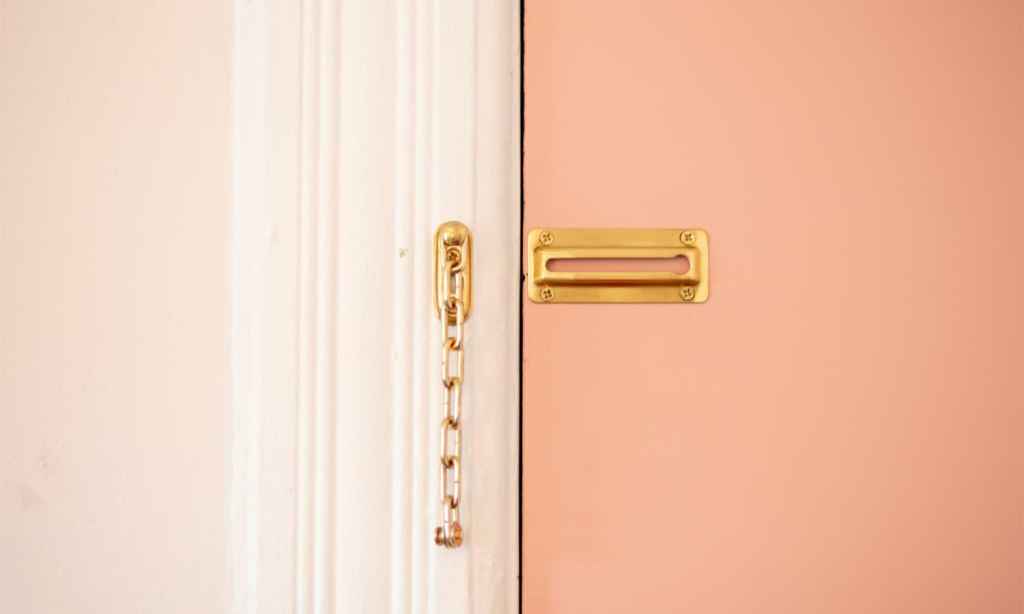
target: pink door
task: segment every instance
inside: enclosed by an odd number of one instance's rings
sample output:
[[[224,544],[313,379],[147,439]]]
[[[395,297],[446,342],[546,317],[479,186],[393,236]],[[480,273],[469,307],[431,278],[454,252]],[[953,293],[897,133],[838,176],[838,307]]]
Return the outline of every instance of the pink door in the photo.
[[[1024,384],[1024,260],[1019,249],[1024,217],[1024,40],[1021,8],[1003,2],[838,3],[527,0],[525,10],[525,229],[702,227],[710,236],[710,300],[701,304],[569,304],[524,302],[523,477],[523,608],[524,614],[626,612],[843,612],[1024,612]]]

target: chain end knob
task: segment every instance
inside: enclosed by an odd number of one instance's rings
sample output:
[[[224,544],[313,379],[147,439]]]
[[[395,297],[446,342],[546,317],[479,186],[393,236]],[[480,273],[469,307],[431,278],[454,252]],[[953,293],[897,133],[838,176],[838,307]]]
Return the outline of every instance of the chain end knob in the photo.
[[[444,527],[440,526],[435,528],[434,542],[439,546],[443,546],[449,548],[456,548],[462,545],[462,532],[461,525],[457,522],[453,522],[450,530],[452,534],[446,537]]]

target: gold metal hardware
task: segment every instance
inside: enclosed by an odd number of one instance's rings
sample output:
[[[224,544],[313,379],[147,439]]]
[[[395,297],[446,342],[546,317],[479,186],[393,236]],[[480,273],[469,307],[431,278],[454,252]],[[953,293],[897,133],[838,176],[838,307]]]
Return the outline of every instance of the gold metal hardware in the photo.
[[[434,306],[441,324],[442,353],[441,358],[441,377],[444,414],[441,424],[441,524],[435,529],[434,540],[437,545],[457,549],[463,542],[463,533],[460,521],[462,458],[462,388],[464,380],[464,323],[468,316],[471,303],[472,239],[469,229],[462,222],[450,221],[439,226],[434,237]]]
[[[468,319],[472,305],[472,236],[467,226],[457,221],[449,221],[438,226],[434,236],[434,271],[435,283],[433,289],[433,304],[440,318],[444,305],[438,298],[449,296],[449,289],[443,284],[451,282],[451,277],[444,276],[445,262],[451,258],[458,258],[458,263],[452,270],[461,273],[462,285],[459,295],[464,318]],[[455,313],[449,313],[448,323],[455,323]]]
[[[701,229],[533,229],[528,236],[528,257],[527,284],[529,297],[534,303],[703,303],[709,298],[708,263],[708,234]],[[690,267],[685,273],[662,271],[611,272],[551,271],[548,264],[554,260],[598,259],[603,260],[664,259],[685,257]]]

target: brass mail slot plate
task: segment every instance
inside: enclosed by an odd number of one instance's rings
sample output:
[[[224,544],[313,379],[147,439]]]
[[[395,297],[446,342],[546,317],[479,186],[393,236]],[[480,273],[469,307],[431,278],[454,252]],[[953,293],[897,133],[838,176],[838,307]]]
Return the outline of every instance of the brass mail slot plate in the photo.
[[[704,303],[709,297],[708,262],[708,234],[701,229],[595,229],[540,228],[529,231],[527,283],[529,299],[538,303]],[[689,266],[685,272],[672,271],[628,270],[629,260],[645,261],[681,258],[685,258]],[[574,260],[597,262],[615,261],[619,265],[613,270],[551,270],[551,262],[558,260],[571,268]]]

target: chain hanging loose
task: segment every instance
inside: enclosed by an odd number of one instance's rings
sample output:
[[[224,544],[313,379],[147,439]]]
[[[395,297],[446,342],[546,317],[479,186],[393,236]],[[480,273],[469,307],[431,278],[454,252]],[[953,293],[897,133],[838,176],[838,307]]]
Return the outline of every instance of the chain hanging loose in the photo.
[[[441,374],[443,409],[441,425],[440,479],[441,497],[441,524],[435,529],[434,540],[437,545],[456,549],[462,544],[463,534],[460,519],[460,506],[462,499],[462,390],[464,382],[464,324],[470,307],[470,234],[468,228],[458,222],[449,222],[439,227],[435,239],[435,301],[441,325]]]

